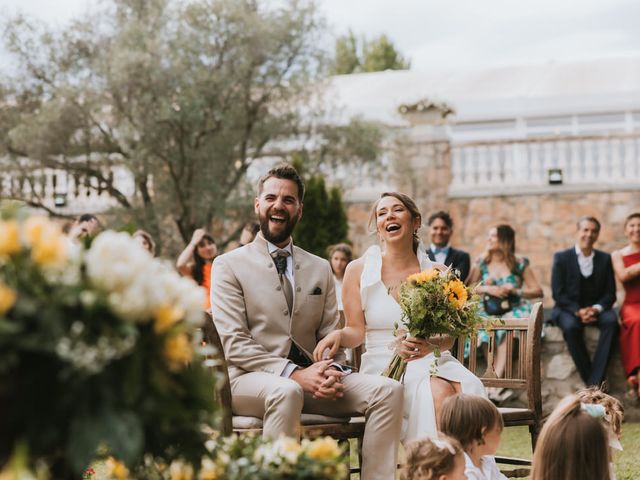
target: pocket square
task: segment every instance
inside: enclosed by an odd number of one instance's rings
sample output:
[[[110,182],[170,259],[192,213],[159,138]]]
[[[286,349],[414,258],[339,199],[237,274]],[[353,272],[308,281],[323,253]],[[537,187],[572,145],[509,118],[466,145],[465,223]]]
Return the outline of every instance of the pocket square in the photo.
[[[310,295],[321,295],[322,293],[322,289],[318,286],[316,286],[310,293]]]

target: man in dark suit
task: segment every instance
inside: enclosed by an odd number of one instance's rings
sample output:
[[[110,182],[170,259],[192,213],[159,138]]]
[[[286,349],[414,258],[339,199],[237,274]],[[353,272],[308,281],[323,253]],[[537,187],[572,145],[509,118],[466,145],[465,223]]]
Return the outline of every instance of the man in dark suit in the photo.
[[[601,226],[595,217],[583,217],[577,222],[576,246],[554,254],[551,284],[555,305],[552,311],[552,321],[561,328],[569,350],[584,383],[588,386],[601,384],[604,380],[612,345],[617,337],[618,325],[616,314],[612,307],[616,299],[616,288],[610,255],[593,247],[598,238]],[[584,340],[584,326],[593,325],[600,329],[598,344],[592,361],[589,357]]]
[[[428,222],[431,245],[427,252],[430,259],[448,266],[450,265],[455,269],[459,271],[459,276],[463,281],[467,279],[470,269],[470,257],[467,252],[453,248],[448,244],[453,231],[453,222],[451,217],[448,212],[442,211],[438,211],[430,216]]]

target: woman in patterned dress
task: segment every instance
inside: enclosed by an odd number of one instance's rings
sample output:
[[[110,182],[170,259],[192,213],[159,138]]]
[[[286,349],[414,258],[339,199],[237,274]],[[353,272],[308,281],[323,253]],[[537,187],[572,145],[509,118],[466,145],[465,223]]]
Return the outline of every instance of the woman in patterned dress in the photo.
[[[470,273],[468,283],[472,285],[479,282],[475,292],[481,295],[486,294],[502,299],[508,300],[509,311],[501,316],[511,318],[526,318],[530,315],[532,306],[529,299],[543,297],[542,289],[529,265],[529,260],[525,257],[515,256],[515,231],[511,226],[503,224],[489,229],[485,253],[476,261]],[[498,344],[494,366],[496,375],[502,378],[506,365],[506,345],[502,340],[504,336],[504,331],[496,331],[496,340]],[[478,337],[479,344],[488,344],[489,336],[486,331],[480,331]],[[481,304],[481,314],[489,317]]]

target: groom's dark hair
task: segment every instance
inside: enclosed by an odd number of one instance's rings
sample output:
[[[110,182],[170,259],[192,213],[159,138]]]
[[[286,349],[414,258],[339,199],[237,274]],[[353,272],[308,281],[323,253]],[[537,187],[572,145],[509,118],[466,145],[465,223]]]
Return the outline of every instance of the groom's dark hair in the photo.
[[[302,202],[304,198],[305,188],[303,181],[295,168],[287,163],[280,163],[272,168],[258,180],[258,197],[262,192],[264,183],[270,178],[274,177],[275,178],[290,180],[296,183],[298,190],[299,201]]]
[[[428,220],[428,226],[429,226],[437,219],[441,219],[451,230],[453,227],[453,221],[449,213],[441,210],[431,215]]]

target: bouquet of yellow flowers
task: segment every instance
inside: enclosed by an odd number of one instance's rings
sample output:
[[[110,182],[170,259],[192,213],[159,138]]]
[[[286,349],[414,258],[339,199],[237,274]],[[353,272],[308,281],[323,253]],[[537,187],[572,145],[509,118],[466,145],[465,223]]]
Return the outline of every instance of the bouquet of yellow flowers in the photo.
[[[428,340],[431,336],[442,335],[457,337],[471,335],[477,331],[482,320],[478,312],[479,299],[457,276],[452,269],[442,271],[432,268],[410,276],[400,285],[398,301],[402,311],[402,325],[395,324],[396,336],[400,342],[407,335]],[[396,352],[383,375],[400,381],[403,377],[406,370],[406,363]],[[440,356],[438,345],[433,345],[437,364],[437,360]]]

